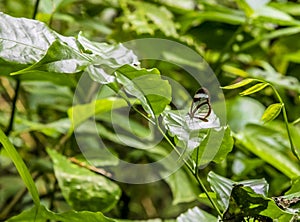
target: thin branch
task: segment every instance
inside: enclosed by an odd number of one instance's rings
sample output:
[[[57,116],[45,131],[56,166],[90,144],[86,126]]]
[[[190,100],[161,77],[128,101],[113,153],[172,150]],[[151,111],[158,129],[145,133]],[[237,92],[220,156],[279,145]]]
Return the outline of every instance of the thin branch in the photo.
[[[6,135],[8,136],[13,129],[14,120],[16,111],[16,105],[18,97],[18,96],[20,89],[20,85],[21,83],[19,79],[17,79],[16,82],[15,90],[14,90],[15,92],[12,103],[12,110],[11,112],[9,124],[5,132]]]

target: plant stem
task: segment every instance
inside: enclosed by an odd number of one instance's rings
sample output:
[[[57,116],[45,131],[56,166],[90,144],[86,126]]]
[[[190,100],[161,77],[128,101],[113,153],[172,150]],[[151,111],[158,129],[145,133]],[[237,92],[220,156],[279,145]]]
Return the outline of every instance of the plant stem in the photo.
[[[12,110],[11,112],[9,124],[5,132],[6,135],[8,136],[12,130],[13,128],[14,120],[16,109],[16,105],[18,97],[18,96],[20,89],[20,81],[18,78],[16,81],[15,91],[14,89],[15,92],[12,103]]]
[[[222,217],[222,214],[216,203],[214,201],[210,196],[205,186],[201,180],[198,175],[198,163],[195,167],[195,169],[191,166],[190,165],[184,158],[183,160],[185,164],[197,181],[200,186],[200,187],[204,192],[211,203],[213,207],[217,212],[220,217]],[[170,140],[165,134],[157,122],[157,126],[159,130],[167,141],[177,153],[180,157],[180,153],[174,145]],[[198,156],[198,152],[199,148],[197,151],[197,158]],[[197,163],[199,162],[197,161],[196,161]]]
[[[32,17],[32,19],[36,19],[36,16],[38,12],[38,8],[39,6],[40,0],[36,0],[36,1],[33,14]]]
[[[200,178],[199,178],[197,170],[193,174],[195,177],[201,188],[205,193],[207,197],[216,211],[217,211],[218,215],[222,218],[223,215],[222,214],[220,210],[215,202],[210,196],[205,186]]]
[[[286,128],[289,140],[289,141],[291,148],[292,153],[296,156],[296,157],[300,162],[300,156],[293,143],[292,137],[291,134],[288,123],[288,120],[286,108],[284,103],[281,97],[276,89],[273,85],[270,85],[275,93],[276,96],[278,100],[282,105],[282,108],[283,116]]]
[[[15,93],[14,98],[13,96],[12,106],[12,110],[11,112],[9,124],[5,132],[6,136],[7,134],[8,136],[13,129],[14,119],[15,118],[16,106],[17,101],[19,92],[20,90],[21,81],[17,78],[16,80]],[[32,17],[32,19],[35,19],[38,11],[38,8],[40,0],[37,0],[35,4],[34,11]]]

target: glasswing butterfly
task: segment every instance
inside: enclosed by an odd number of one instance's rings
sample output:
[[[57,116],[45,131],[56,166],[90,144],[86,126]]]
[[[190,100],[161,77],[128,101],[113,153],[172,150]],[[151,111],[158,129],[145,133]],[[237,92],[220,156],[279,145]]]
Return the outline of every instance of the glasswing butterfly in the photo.
[[[198,89],[195,94],[193,98],[193,100],[189,113],[190,118],[193,119],[193,118],[201,120],[205,122],[208,122],[208,118],[212,111],[208,90],[206,88],[202,87],[203,88]]]

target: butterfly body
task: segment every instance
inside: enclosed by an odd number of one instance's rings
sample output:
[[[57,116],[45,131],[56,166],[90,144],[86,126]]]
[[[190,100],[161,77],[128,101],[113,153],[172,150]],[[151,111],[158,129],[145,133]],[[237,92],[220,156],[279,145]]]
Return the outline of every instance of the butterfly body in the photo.
[[[193,100],[189,113],[190,118],[193,119],[197,119],[201,120],[205,122],[208,122],[208,118],[212,111],[210,101],[208,90],[206,88],[202,87],[203,88],[198,89],[195,94],[193,98]]]

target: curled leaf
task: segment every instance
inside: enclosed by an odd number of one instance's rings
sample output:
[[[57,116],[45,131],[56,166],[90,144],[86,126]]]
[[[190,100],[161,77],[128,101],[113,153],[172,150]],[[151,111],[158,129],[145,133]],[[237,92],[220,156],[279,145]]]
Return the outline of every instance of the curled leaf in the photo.
[[[272,105],[268,106],[263,115],[261,119],[264,123],[270,122],[271,121],[275,119],[280,113],[283,106],[284,105],[280,103],[276,103],[274,104],[270,104]]]

